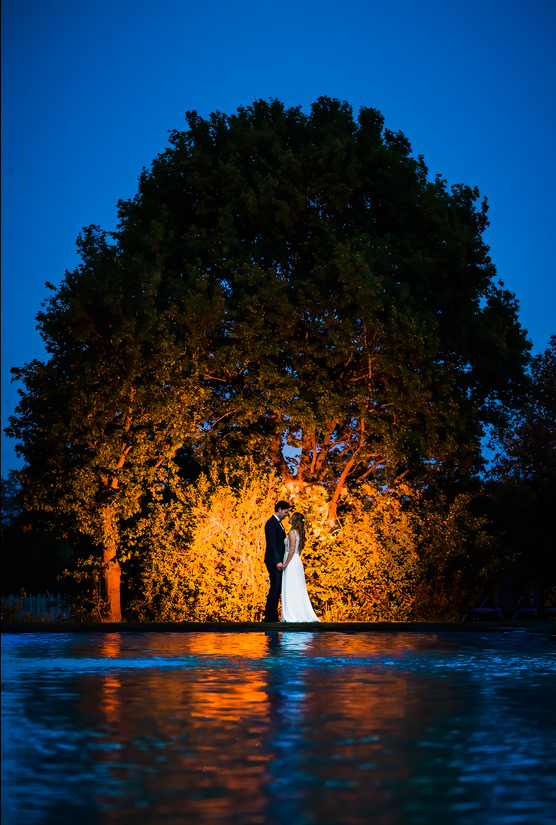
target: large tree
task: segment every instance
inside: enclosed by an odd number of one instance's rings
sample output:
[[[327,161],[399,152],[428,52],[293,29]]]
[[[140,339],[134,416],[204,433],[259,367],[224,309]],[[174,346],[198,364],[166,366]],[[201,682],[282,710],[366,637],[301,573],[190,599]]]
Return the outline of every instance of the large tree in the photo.
[[[496,273],[482,236],[487,224],[487,208],[476,190],[460,184],[449,190],[441,178],[430,182],[423,159],[413,159],[407,138],[384,128],[382,115],[373,109],[362,109],[356,121],[348,104],[321,97],[306,115],[299,108],[287,109],[278,101],[259,101],[229,117],[216,113],[207,120],[190,111],[187,132],[173,132],[170,146],[141,177],[137,198],[120,206],[119,246],[126,256],[140,257],[159,272],[170,297],[189,289],[218,296],[223,311],[200,382],[210,400],[203,444],[191,448],[213,457],[237,452],[270,461],[291,487],[320,483],[329,489],[331,518],[345,485],[374,473],[392,477],[420,468],[467,471],[478,458],[483,424],[502,416],[521,380],[528,345],[519,325],[514,297],[495,282]]]
[[[25,388],[8,432],[19,439],[17,449],[25,460],[25,468],[17,474],[22,483],[26,508],[48,514],[52,526],[64,536],[84,535],[99,547],[104,593],[110,620],[121,621],[120,588],[123,526],[140,510],[150,489],[168,483],[176,451],[195,430],[201,405],[195,364],[201,336],[191,335],[200,308],[175,299],[169,306],[157,301],[157,273],[140,267],[122,266],[115,247],[109,244],[104,233],[90,227],[78,241],[83,261],[76,271],[69,274],[38,315],[38,323],[49,357],[44,363],[36,360],[13,372]],[[209,318],[210,307],[201,310]]]
[[[112,617],[118,617],[119,539],[122,529],[139,510],[150,489],[170,479],[176,458],[191,458],[201,465],[235,453],[274,466],[292,491],[305,485],[320,485],[328,491],[332,520],[344,488],[373,475],[385,481],[410,473],[466,473],[477,463],[483,424],[502,417],[520,384],[528,346],[518,322],[515,298],[495,282],[495,270],[482,237],[488,219],[476,189],[430,179],[422,158],[413,159],[407,138],[386,128],[378,111],[362,108],[356,120],[349,104],[321,97],[306,114],[275,101],[258,101],[231,116],[187,114],[188,130],[171,134],[170,145],[140,177],[137,197],[119,204],[119,226],[111,238],[92,227],[80,239],[83,264],[66,278],[37,318],[50,357],[15,371],[25,389],[10,428],[27,463],[21,477],[29,504],[61,514],[100,544]]]

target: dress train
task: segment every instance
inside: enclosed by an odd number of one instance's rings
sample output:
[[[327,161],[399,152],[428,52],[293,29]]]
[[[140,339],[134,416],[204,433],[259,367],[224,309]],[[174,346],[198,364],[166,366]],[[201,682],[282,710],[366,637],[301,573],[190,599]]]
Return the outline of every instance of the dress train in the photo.
[[[282,622],[320,622],[313,609],[307,592],[304,570],[299,551],[299,535],[296,533],[296,546],[295,551],[287,567],[283,572],[282,579],[281,601],[282,605]],[[286,548],[284,558],[284,563],[288,555],[288,541],[286,537]]]

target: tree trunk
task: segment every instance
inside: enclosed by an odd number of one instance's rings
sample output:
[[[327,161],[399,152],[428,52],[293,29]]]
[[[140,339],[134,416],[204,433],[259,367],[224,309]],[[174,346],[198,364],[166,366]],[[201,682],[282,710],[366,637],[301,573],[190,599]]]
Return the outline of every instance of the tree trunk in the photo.
[[[269,443],[269,453],[272,464],[284,482],[285,481],[292,478],[292,474],[284,457],[282,452],[281,433],[270,438]]]
[[[117,530],[112,506],[105,506],[101,512],[102,523],[103,543],[102,547],[103,577],[105,594],[108,605],[108,621],[122,622],[120,595],[121,569],[116,555],[117,545]]]

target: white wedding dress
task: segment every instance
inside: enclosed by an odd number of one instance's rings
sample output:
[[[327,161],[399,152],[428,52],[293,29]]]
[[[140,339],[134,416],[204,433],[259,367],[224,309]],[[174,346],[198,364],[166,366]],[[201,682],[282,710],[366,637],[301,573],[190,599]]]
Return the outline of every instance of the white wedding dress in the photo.
[[[320,622],[313,610],[306,588],[305,576],[299,548],[299,535],[296,530],[296,544],[295,551],[288,565],[283,572],[281,593],[282,617],[282,622]],[[287,560],[289,549],[288,535],[285,540],[285,553],[283,561]]]

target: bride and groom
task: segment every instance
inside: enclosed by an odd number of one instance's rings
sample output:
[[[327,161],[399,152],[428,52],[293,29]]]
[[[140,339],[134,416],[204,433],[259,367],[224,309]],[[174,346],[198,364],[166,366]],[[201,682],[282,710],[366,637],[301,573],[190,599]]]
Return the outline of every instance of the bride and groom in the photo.
[[[278,605],[281,595],[282,603],[282,622],[316,622],[320,621],[314,612],[307,592],[303,565],[301,559],[301,554],[305,541],[305,520],[302,514],[294,512],[290,521],[290,530],[287,535],[282,523],[289,514],[290,506],[286,501],[279,501],[275,506],[275,511],[265,525],[266,550],[264,560],[270,577],[270,586],[267,598],[264,617],[264,622],[278,622]]]

